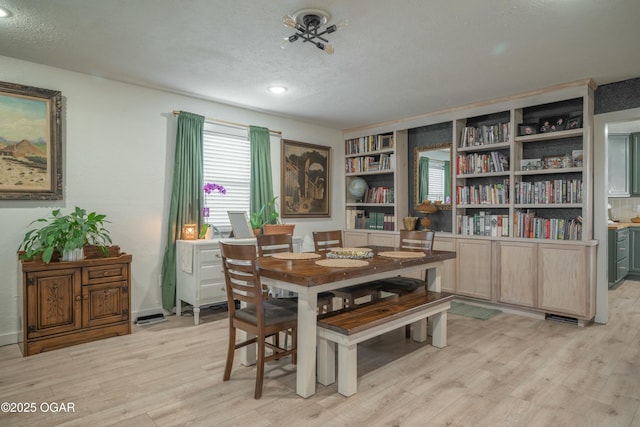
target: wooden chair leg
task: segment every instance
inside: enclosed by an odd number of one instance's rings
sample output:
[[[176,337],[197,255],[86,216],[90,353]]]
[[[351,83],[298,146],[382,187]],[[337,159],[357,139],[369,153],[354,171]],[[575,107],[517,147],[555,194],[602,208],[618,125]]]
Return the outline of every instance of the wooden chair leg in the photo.
[[[263,382],[264,377],[265,351],[265,339],[264,335],[259,335],[257,345],[258,346],[257,351],[258,352],[256,364],[257,369],[256,378],[256,383],[254,397],[256,399],[260,399],[262,394]]]
[[[227,356],[223,378],[223,381],[229,381],[231,372],[234,358],[235,348],[236,331],[234,327],[230,325],[229,331],[228,348],[227,352]]]

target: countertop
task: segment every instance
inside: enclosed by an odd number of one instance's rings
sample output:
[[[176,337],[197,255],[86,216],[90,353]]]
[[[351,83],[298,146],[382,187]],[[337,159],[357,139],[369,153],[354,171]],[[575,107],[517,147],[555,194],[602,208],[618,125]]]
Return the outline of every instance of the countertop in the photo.
[[[614,222],[616,223],[608,224],[608,229],[620,229],[630,227],[640,227],[640,223],[626,222]]]

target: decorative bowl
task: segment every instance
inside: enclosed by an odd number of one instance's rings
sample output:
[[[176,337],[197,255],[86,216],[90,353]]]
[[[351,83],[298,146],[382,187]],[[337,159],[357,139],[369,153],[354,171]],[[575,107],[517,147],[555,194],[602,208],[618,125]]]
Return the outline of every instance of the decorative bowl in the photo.
[[[342,259],[362,259],[369,258],[373,257],[373,253],[372,249],[368,248],[332,248],[327,254],[327,258]]]
[[[640,216],[636,216],[638,217],[631,218],[631,222],[636,223],[640,223]]]

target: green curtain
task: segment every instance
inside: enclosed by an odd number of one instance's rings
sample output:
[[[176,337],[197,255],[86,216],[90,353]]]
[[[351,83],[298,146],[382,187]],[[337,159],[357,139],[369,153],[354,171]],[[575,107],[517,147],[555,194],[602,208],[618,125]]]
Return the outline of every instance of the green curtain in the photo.
[[[251,158],[250,211],[255,212],[260,210],[263,205],[267,205],[265,212],[265,218],[270,218],[271,213],[268,204],[273,198],[273,191],[270,146],[270,131],[266,128],[254,126],[250,126],[249,131]]]
[[[429,157],[420,157],[419,166],[419,199],[420,203],[428,198],[429,190]]]
[[[444,164],[443,168],[444,170],[444,198],[443,202],[445,202],[448,196],[449,198],[451,194],[451,162],[447,160],[443,162]]]
[[[189,223],[197,223],[199,229],[201,221],[201,213],[203,205],[203,137],[204,117],[192,113],[180,112],[178,118],[173,177],[173,184],[167,230],[167,246],[165,250],[162,269],[162,304],[167,311],[175,307],[176,299],[176,240],[180,239],[183,225]]]

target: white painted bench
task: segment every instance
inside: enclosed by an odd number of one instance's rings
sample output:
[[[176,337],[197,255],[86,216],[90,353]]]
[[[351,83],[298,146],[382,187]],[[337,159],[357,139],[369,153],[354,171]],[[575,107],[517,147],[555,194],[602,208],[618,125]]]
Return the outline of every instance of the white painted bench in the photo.
[[[422,288],[410,294],[389,297],[348,309],[319,316],[317,330],[318,337],[317,346],[318,357],[317,376],[319,382],[324,385],[329,385],[335,382],[335,344],[338,344],[338,392],[345,396],[352,396],[357,390],[357,344],[366,340],[413,323],[413,340],[423,343],[427,338],[426,318],[429,318],[429,326],[433,347],[444,348],[447,342],[447,312],[455,295],[445,293],[428,291]]]

